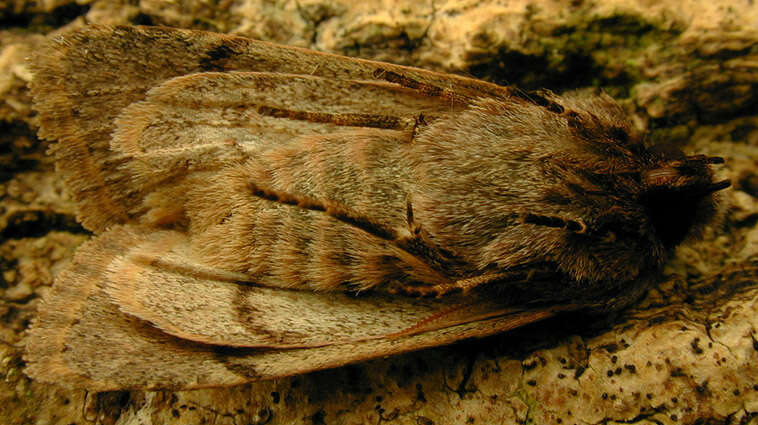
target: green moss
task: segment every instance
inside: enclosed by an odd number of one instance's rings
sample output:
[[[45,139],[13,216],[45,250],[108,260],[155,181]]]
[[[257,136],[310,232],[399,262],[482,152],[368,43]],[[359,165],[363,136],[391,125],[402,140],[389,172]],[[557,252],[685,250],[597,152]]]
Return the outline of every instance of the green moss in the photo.
[[[679,147],[683,146],[690,140],[692,133],[692,128],[684,124],[666,127],[652,129],[649,134],[649,145],[671,145]]]
[[[541,416],[542,412],[542,405],[534,399],[530,397],[526,390],[523,388],[524,382],[522,378],[522,387],[517,390],[514,396],[523,402],[527,407],[526,419],[525,424],[528,425],[534,425],[538,424],[536,417]]]
[[[638,17],[629,15],[620,14],[613,16],[600,18],[588,22],[587,26],[591,31],[634,36],[641,35],[656,30],[655,25]]]
[[[664,50],[658,46],[666,46],[683,30],[674,25],[651,22],[634,15],[620,14],[588,20],[586,16],[578,16],[567,22],[550,28],[538,23],[530,29],[535,33],[524,38],[532,41],[521,51],[504,50],[489,64],[469,69],[472,73],[492,79],[498,83],[515,84],[528,89],[546,87],[559,91],[590,86],[601,86],[615,96],[627,97],[634,85],[645,78],[643,73],[645,64],[644,57],[652,51]]]

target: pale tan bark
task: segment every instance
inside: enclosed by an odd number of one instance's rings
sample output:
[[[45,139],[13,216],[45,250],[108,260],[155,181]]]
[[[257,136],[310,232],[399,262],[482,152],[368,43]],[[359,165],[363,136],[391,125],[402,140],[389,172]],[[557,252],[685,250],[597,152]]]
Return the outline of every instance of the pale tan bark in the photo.
[[[758,8],[746,1],[671,1],[617,0],[601,2],[563,1],[337,1],[333,0],[185,2],[178,4],[146,0],[137,6],[108,1],[85,2],[85,7],[68,1],[28,2],[0,2],[0,108],[0,340],[0,423],[78,423],[89,421],[124,424],[207,423],[229,424],[346,423],[452,424],[457,423],[645,423],[748,422],[758,414],[758,192],[758,97]],[[35,120],[25,84],[31,77],[23,61],[47,32],[84,24],[84,19],[64,20],[65,13],[108,24],[151,23],[226,32],[351,55],[473,75],[498,82],[560,90],[599,86],[624,102],[655,142],[684,146],[686,151],[726,157],[723,175],[732,179],[733,188],[724,193],[725,219],[707,232],[702,241],[683,246],[668,268],[668,279],[632,309],[610,317],[568,316],[503,335],[307,375],[225,389],[173,393],[167,392],[90,394],[34,383],[22,375],[21,344],[38,298],[86,235],[74,224],[71,207],[35,133]]]

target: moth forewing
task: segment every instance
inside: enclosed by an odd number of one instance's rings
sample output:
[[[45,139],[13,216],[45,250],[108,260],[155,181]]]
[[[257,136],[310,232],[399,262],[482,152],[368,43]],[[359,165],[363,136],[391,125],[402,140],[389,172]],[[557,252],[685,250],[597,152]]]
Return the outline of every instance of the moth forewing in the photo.
[[[319,77],[337,81],[344,80],[385,82],[403,77],[406,85],[446,88],[436,94],[459,93],[474,96],[482,93],[505,94],[508,90],[493,84],[473,79],[384,63],[362,60],[220,34],[158,27],[107,27],[94,25],[52,40],[35,54],[31,64],[36,76],[31,86],[36,108],[39,112],[42,137],[61,142],[53,147],[59,170],[78,204],[77,216],[87,228],[94,231],[102,231],[111,224],[128,222],[138,218],[143,195],[135,195],[130,173],[118,173],[115,165],[121,158],[121,152],[111,150],[110,146],[116,120],[125,107],[143,99],[148,91],[175,77],[205,72],[246,71]],[[293,96],[293,102],[304,102],[311,96]],[[382,104],[381,96],[375,96],[370,103]],[[450,106],[452,101],[435,96]],[[404,85],[393,83],[396,88]]]
[[[714,158],[667,156],[648,151],[621,108],[606,95],[527,93],[464,77],[304,50],[218,34],[164,28],[92,26],[52,41],[34,58],[32,92],[41,123],[40,135],[55,141],[56,164],[77,204],[79,220],[99,235],[83,246],[43,301],[27,342],[28,374],[37,379],[96,390],[210,387],[285,376],[497,333],[569,310],[621,308],[636,298],[654,278],[666,256],[683,237],[713,219],[716,198],[711,194],[729,184],[712,180]],[[672,208],[689,224],[670,223]]]
[[[486,336],[550,316],[554,313],[551,309],[509,309],[496,301],[476,299],[466,305],[410,298],[393,300],[386,296],[356,298],[346,295],[264,288],[236,282],[234,273],[206,269],[185,258],[186,236],[176,232],[133,226],[117,226],[83,245],[48,297],[27,343],[27,373],[39,380],[69,384],[99,391],[123,389],[196,388],[239,384],[253,380],[280,377],[428,347],[465,338]],[[161,286],[159,298],[151,285]],[[340,310],[328,315],[329,308]]]

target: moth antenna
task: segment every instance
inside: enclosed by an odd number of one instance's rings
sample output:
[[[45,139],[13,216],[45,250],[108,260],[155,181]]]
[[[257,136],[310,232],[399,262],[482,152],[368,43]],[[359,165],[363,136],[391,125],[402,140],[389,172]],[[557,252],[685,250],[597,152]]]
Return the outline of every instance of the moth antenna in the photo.
[[[284,109],[267,106],[260,106],[256,109],[258,114],[275,118],[280,118],[317,123],[329,123],[339,126],[362,127],[401,130],[410,127],[411,123],[409,119],[394,116],[369,114],[349,113],[335,113],[313,112]]]
[[[445,316],[447,316],[454,312],[458,311],[465,308],[470,308],[470,304],[462,303],[460,304],[456,304],[447,309],[425,318],[410,327],[393,334],[388,335],[389,338],[395,338],[416,333],[428,326],[429,324],[434,322]]]
[[[675,168],[680,168],[696,166],[701,164],[705,165],[720,164],[724,164],[724,159],[721,157],[717,157],[715,156],[711,157],[704,155],[693,155],[684,158],[671,161],[666,164],[669,166]]]
[[[723,164],[725,160],[721,157],[711,157],[703,155],[694,155],[683,158],[663,162],[658,166],[643,173],[642,180],[650,190],[664,189],[689,191],[694,195],[704,196],[711,193],[731,186],[729,180],[723,180],[715,183],[710,180],[712,175],[708,166],[714,164]]]
[[[397,84],[404,87],[414,90],[425,96],[432,97],[438,97],[449,100],[454,103],[465,105],[470,103],[473,99],[469,97],[448,89],[444,89],[440,87],[427,83],[422,82],[396,72],[381,68],[374,71],[374,77],[378,79]]]
[[[721,181],[713,183],[710,185],[704,188],[707,194],[708,193],[717,192],[717,191],[725,189],[731,186],[731,183],[729,179],[726,179]]]
[[[346,206],[333,202],[326,202],[306,196],[294,195],[284,192],[262,188],[253,183],[249,183],[250,192],[255,196],[275,202],[298,207],[309,210],[322,212],[342,222],[361,229],[374,236],[388,241],[395,242],[397,237],[393,230],[385,228],[378,224],[371,221],[365,217],[351,210]]]
[[[513,95],[528,102],[546,109],[551,112],[558,114],[562,114],[565,110],[563,106],[545,97],[551,93],[547,90],[527,91],[518,88],[513,90]]]
[[[475,288],[498,281],[510,276],[510,273],[504,272],[490,272],[479,275],[447,282],[440,283],[433,285],[416,285],[402,288],[396,292],[406,295],[429,298],[440,298],[448,295],[461,293],[465,295]],[[527,281],[532,276],[527,276]]]
[[[416,334],[432,328],[435,322],[450,320],[455,323],[455,314],[467,310],[475,309],[477,307],[469,303],[462,302],[451,306],[450,308],[443,310],[427,317],[407,328],[395,333],[387,335],[388,338],[396,338]],[[524,312],[517,308],[505,308],[488,311],[473,316],[467,317],[467,321],[482,320],[493,317],[503,315]],[[549,318],[552,314],[544,316]]]
[[[706,157],[705,160],[707,164],[723,164],[725,161],[723,157],[711,156],[713,157]]]

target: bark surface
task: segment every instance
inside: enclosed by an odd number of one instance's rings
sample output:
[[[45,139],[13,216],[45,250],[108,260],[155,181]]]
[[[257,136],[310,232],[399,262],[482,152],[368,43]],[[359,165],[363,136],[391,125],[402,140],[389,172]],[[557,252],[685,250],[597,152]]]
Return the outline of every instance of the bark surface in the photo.
[[[758,109],[758,9],[748,1],[674,1],[616,0],[600,2],[532,0],[499,1],[321,0],[142,2],[49,0],[41,1],[0,1],[0,377],[0,423],[212,424],[321,424],[344,423],[450,424],[521,423],[552,424],[639,423],[643,424],[752,423],[758,415]],[[681,147],[688,153],[724,156],[723,174],[734,186],[725,192],[724,218],[698,241],[685,244],[666,268],[666,278],[634,307],[611,316],[566,316],[493,337],[296,377],[230,388],[187,392],[127,392],[94,394],[35,383],[24,376],[21,355],[26,326],[34,316],[39,296],[88,235],[74,220],[72,207],[45,151],[48,145],[35,137],[37,126],[26,84],[32,77],[24,60],[46,36],[89,22],[107,24],[155,24],[226,32],[332,52],[472,75],[502,84],[515,84],[527,89],[546,87],[556,91],[599,87],[623,102],[654,143]]]

